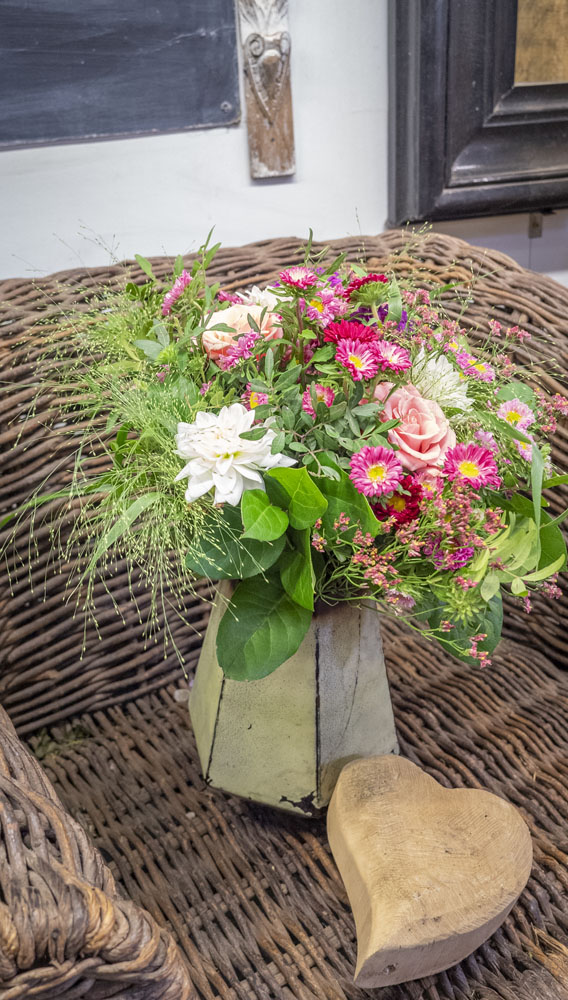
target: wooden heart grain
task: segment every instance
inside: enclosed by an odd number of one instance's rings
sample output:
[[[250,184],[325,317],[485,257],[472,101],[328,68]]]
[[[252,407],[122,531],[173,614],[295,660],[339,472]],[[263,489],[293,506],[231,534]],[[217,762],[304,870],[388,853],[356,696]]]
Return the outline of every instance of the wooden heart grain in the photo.
[[[381,987],[419,978],[445,970],[470,954],[495,931],[508,914],[528,880],[532,862],[532,848],[529,830],[517,810],[505,801],[484,790],[446,789],[410,761],[392,754],[352,761],[341,772],[328,811],[327,826],[330,845],[348,894],[356,924],[358,951],[355,983],[362,988]]]

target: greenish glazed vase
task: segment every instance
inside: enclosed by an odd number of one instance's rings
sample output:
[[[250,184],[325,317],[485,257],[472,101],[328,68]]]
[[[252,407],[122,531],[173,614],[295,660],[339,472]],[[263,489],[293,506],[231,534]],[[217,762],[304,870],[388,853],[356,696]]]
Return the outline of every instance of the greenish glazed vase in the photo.
[[[394,721],[380,635],[380,617],[373,607],[359,607],[346,603],[318,608],[299,650],[269,676],[255,681],[234,681],[224,676],[216,657],[216,633],[227,602],[221,598],[213,607],[188,704],[203,773],[206,782],[231,794],[293,812],[316,816],[328,803],[342,767],[354,758],[398,751]],[[222,598],[229,598],[231,584],[223,584],[219,589]]]

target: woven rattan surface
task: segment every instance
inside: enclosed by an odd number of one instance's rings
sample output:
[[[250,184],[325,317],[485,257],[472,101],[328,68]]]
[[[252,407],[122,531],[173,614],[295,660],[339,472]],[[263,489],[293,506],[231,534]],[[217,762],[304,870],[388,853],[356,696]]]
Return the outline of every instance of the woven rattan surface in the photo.
[[[229,1000],[358,1000],[366,995],[351,984],[356,944],[351,914],[320,823],[288,817],[229,798],[206,787],[200,777],[186,706],[172,696],[184,680],[173,654],[165,659],[161,645],[144,648],[136,615],[127,602],[126,570],[120,566],[111,584],[125,611],[121,621],[101,592],[99,619],[101,639],[89,632],[82,660],[83,625],[62,602],[65,574],[48,572],[49,531],[40,528],[31,595],[26,559],[0,591],[1,649],[0,697],[20,732],[29,735],[65,805],[90,833],[126,893],[175,934],[187,959],[196,997]],[[459,665],[393,622],[385,624],[385,647],[402,751],[446,785],[488,788],[518,805],[534,833],[535,863],[529,886],[501,930],[466,963],[433,979],[375,992],[376,1000],[557,1000],[568,995],[567,833],[568,703],[567,605],[535,601],[531,617],[510,603],[505,640],[490,669],[482,671]],[[534,338],[521,349],[539,360],[550,388],[562,390],[561,371],[568,371],[568,292],[548,279],[527,272],[506,258],[436,234],[415,250],[430,281],[464,280],[477,273],[474,300],[466,309],[463,325],[486,332],[490,316],[525,326]],[[33,349],[62,312],[86,305],[97,283],[124,281],[124,267],[60,274],[39,283],[11,280],[0,285],[4,377],[20,386],[2,401],[0,440],[10,449],[22,427],[13,424],[34,394]],[[72,441],[69,428],[46,428],[58,410],[55,399],[26,428],[15,449],[6,452],[0,488],[0,510],[22,501],[53,468],[52,486],[65,481]],[[229,289],[265,281],[293,257],[296,240],[281,240],[220,252],[213,271]],[[365,240],[367,256],[374,266],[401,243],[398,233]],[[191,669],[197,658],[200,638],[179,624],[177,638]],[[206,624],[207,606],[194,598],[187,612],[199,630]],[[568,439],[562,427],[557,436],[557,459],[568,469]],[[335,244],[359,257],[362,239]],[[405,252],[395,262],[402,273],[411,265]],[[172,262],[160,261],[154,270],[165,274]]]

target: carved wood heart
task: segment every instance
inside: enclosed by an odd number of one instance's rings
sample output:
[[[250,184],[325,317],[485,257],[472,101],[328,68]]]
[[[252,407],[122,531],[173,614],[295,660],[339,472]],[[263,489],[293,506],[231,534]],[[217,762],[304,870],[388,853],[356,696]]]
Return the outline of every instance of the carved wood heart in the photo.
[[[330,846],[347,890],[356,923],[358,950],[355,984],[363,988],[383,987],[434,974],[459,962],[486,940],[504,920],[530,877],[532,848],[529,830],[519,812],[507,802],[484,790],[446,789],[407,759],[391,755],[355,760],[342,769],[329,807],[327,824]]]
[[[288,32],[283,31],[271,36],[265,36],[255,33],[248,36],[244,45],[245,69],[261,109],[268,121],[272,122],[279,105],[289,70],[290,54],[290,40]]]

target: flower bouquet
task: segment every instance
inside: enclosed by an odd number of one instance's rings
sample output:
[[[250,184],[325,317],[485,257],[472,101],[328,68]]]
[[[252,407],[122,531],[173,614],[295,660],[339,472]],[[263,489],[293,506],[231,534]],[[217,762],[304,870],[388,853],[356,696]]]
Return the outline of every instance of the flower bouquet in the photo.
[[[84,498],[69,546],[85,541],[77,573],[89,583],[119,554],[141,568],[157,602],[168,587],[170,610],[183,615],[183,599],[198,578],[234,581],[222,590],[211,653],[226,679],[256,682],[294,657],[308,633],[316,609],[355,606],[400,616],[455,656],[473,665],[487,666],[501,633],[503,589],[529,607],[532,591],[558,596],[557,578],[567,556],[558,518],[549,517],[541,490],[568,481],[552,468],[549,441],[557,414],[568,414],[568,400],[544,393],[537,375],[517,367],[510,350],[530,335],[517,327],[505,329],[495,319],[469,343],[459,322],[444,315],[442,295],[386,274],[369,273],[359,263],[312,253],[311,239],[297,263],[280,272],[270,287],[229,293],[207,279],[207,270],[217,249],[206,241],[188,272],[179,257],[165,295],[147,260],[137,258],[149,281],[140,286],[131,284],[73,329],[73,359],[60,366],[70,408],[82,427],[70,494]],[[106,451],[110,461],[105,472],[89,473],[91,450]]]

